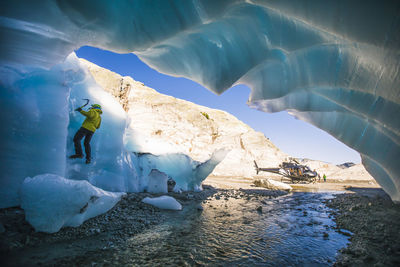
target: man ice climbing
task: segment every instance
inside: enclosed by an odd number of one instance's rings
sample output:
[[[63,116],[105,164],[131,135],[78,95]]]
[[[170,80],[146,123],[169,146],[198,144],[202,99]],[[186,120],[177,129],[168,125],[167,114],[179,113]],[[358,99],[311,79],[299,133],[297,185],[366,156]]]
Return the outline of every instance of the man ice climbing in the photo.
[[[74,110],[79,112],[86,117],[82,125],[75,135],[73,139],[74,144],[75,148],[75,154],[68,157],[72,159],[79,158],[83,158],[81,143],[82,138],[85,137],[84,142],[85,151],[86,157],[86,164],[89,164],[91,161],[91,151],[90,142],[93,135],[96,130],[100,128],[101,122],[101,116],[102,112],[100,104],[93,104],[88,111],[84,111],[81,107]]]

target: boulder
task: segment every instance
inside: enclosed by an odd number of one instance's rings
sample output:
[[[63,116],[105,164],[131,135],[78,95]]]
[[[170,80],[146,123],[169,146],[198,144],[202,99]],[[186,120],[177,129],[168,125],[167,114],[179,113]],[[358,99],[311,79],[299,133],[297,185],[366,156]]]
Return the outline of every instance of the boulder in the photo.
[[[292,191],[292,187],[290,185],[277,181],[270,179],[259,179],[261,180],[256,180],[255,179],[254,184],[259,187],[263,187],[268,189],[275,190]]]

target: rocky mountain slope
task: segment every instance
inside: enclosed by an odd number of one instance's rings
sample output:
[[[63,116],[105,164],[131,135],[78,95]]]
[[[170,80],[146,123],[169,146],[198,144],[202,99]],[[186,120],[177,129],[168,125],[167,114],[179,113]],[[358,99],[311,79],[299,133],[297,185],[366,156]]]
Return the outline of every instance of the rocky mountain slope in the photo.
[[[227,156],[216,168],[212,174],[216,176],[243,177],[255,177],[254,160],[262,167],[272,167],[277,166],[289,156],[275,146],[263,133],[257,132],[227,112],[202,106],[183,100],[161,94],[128,76],[123,77],[117,74],[85,60],[81,58],[81,63],[86,66],[98,84],[117,98],[128,114],[129,120],[127,135],[135,138],[128,138],[127,147],[133,151],[153,154],[174,153],[185,153],[195,160],[202,161],[207,159],[216,149],[227,148],[232,150]],[[354,175],[362,179],[369,180],[373,178],[365,171],[363,166],[359,164],[350,168],[342,169],[333,164],[317,161],[305,161],[311,168],[326,174],[332,179],[350,179]],[[257,177],[273,177],[273,174],[261,172]]]
[[[345,181],[343,180],[350,181],[348,180],[355,181],[374,181],[373,177],[367,172],[362,164],[353,164],[355,163],[350,164],[348,163],[349,168],[342,165],[338,166],[330,163],[314,160],[304,159],[299,162],[308,166],[312,169],[316,169],[321,175],[326,174],[328,182],[333,180],[338,181]]]

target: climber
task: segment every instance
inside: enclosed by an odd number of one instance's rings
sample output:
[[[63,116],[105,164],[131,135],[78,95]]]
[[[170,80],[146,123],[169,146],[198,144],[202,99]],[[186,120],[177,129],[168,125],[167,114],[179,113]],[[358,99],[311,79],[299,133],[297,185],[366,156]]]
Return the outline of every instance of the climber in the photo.
[[[85,137],[84,144],[86,156],[86,164],[89,164],[91,161],[91,151],[90,142],[93,135],[97,128],[99,129],[101,122],[101,116],[102,112],[100,104],[93,104],[88,111],[84,111],[81,106],[74,111],[79,111],[82,115],[87,116],[80,128],[76,133],[73,139],[74,144],[75,148],[75,154],[68,157],[72,159],[79,158],[83,158],[81,143],[82,138]]]

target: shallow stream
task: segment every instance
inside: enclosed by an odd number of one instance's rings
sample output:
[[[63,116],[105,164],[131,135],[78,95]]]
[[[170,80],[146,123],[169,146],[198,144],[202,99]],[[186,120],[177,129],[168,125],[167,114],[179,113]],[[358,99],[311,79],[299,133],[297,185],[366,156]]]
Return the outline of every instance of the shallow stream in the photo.
[[[119,250],[113,257],[113,264],[164,265],[175,265],[186,266],[200,265],[223,266],[323,266],[332,265],[339,249],[347,245],[349,237],[337,232],[333,219],[323,201],[328,198],[332,198],[332,193],[316,193],[294,192],[294,193],[276,198],[247,196],[235,198],[214,197],[202,204],[203,210],[198,210],[198,204],[185,206],[183,212],[163,212],[167,219],[164,223],[155,226],[150,229],[127,240],[123,250]]]

